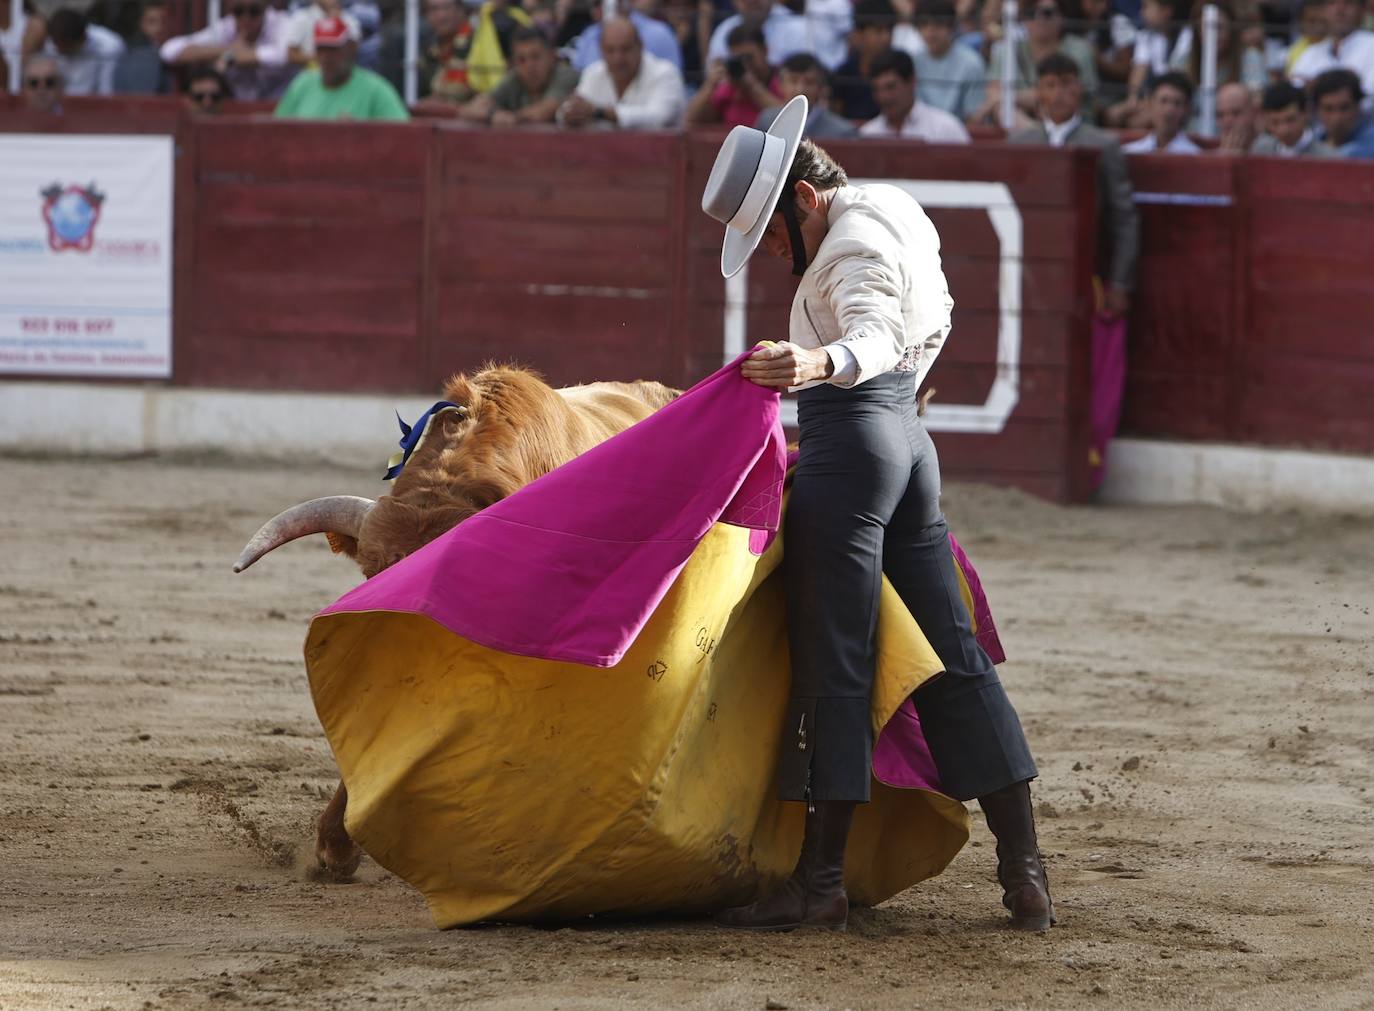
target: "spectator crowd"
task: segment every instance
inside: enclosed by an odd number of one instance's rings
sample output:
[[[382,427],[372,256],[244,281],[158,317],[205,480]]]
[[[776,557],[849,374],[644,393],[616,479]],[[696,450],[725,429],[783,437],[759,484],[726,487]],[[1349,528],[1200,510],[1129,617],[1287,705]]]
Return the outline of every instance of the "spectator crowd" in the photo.
[[[448,117],[501,129],[551,123],[566,129],[669,129],[705,125],[764,125],[797,93],[811,99],[810,136],[898,138],[933,143],[967,143],[972,135],[999,133],[1005,80],[1012,82],[1013,135],[1047,123],[1038,76],[1048,57],[1071,61],[1081,96],[1075,116],[1082,122],[1131,135],[1123,150],[1196,156],[1210,149],[1296,157],[1374,157],[1374,0],[1212,0],[1218,11],[1216,139],[1200,138],[1204,0],[1020,0],[1017,23],[1003,26],[1001,0],[621,0],[612,16],[595,0],[422,0],[417,100],[409,109],[400,97],[405,84],[404,0],[223,0],[217,20],[191,31],[189,2],[175,0],[25,0],[22,19],[0,2],[0,81],[17,64],[26,106],[59,113],[66,96],[177,94],[195,114],[216,114],[232,99],[290,118],[404,120],[413,115]]]

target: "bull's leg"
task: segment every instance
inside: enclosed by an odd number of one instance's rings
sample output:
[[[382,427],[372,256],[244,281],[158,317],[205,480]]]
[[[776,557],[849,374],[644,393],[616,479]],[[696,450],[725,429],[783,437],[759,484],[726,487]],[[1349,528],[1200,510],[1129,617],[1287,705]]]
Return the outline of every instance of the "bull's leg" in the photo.
[[[346,879],[351,877],[361,862],[363,852],[348,834],[344,822],[348,795],[345,786],[341,781],[335,794],[317,821],[316,855],[321,868],[336,879]]]

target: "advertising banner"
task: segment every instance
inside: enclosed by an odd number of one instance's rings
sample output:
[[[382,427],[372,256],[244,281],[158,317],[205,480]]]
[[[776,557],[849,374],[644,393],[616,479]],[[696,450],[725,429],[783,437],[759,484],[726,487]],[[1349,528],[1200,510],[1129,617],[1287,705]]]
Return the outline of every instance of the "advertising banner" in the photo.
[[[171,371],[173,144],[171,137],[0,134],[0,374],[70,375],[167,378]]]

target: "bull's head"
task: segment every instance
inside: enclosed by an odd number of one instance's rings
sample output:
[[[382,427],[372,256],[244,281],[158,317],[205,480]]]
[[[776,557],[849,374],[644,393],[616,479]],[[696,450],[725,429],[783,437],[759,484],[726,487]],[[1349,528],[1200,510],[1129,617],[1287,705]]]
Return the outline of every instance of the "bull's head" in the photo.
[[[517,369],[491,368],[469,380],[457,375],[445,386],[445,399],[460,408],[436,414],[430,430],[396,479],[391,494],[376,501],[354,496],[330,496],[295,505],[267,522],[248,543],[233,567],[239,573],[274,548],[309,534],[327,533],[332,548],[353,558],[368,578],[391,566],[471,516],[557,466],[572,454],[548,451],[550,429],[555,426],[563,402],[536,374]]]

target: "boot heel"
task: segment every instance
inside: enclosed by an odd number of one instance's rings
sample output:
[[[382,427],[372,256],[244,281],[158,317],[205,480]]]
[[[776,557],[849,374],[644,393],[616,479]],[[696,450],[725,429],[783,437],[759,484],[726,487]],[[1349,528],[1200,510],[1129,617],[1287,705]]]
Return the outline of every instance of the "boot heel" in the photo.
[[[1052,906],[1046,915],[1032,915],[1014,916],[1008,921],[1011,929],[1028,932],[1046,932],[1053,926],[1057,924],[1057,917]]]

